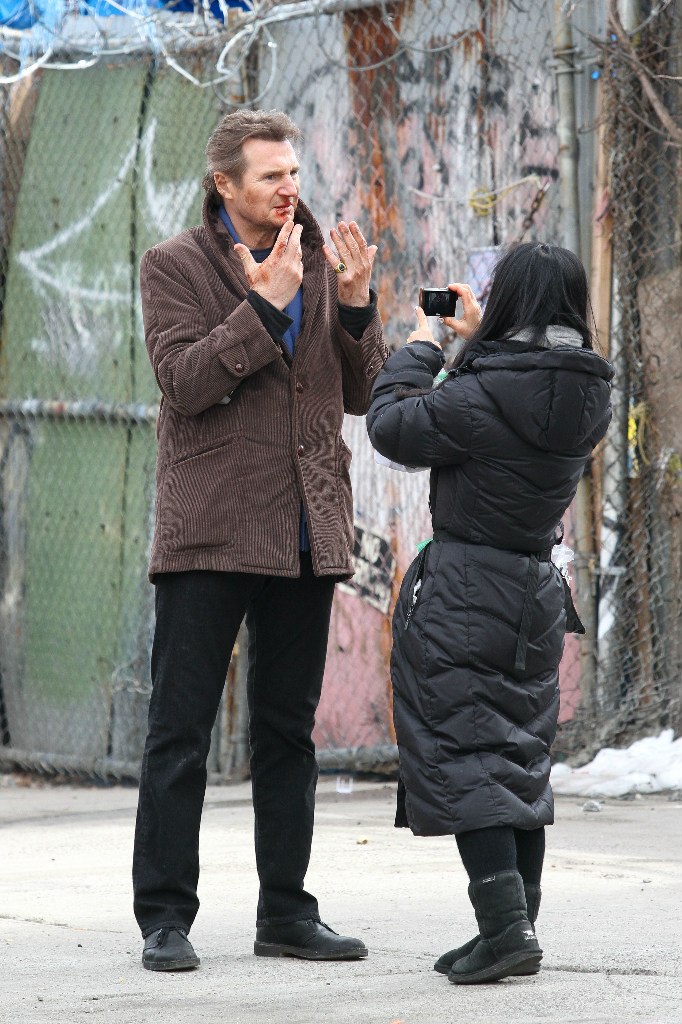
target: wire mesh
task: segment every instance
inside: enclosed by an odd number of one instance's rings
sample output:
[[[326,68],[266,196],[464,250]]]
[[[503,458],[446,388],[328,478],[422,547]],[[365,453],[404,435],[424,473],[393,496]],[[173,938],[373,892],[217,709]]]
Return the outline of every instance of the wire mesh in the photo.
[[[195,222],[200,214],[203,146],[220,113],[216,98],[184,84],[176,74],[160,74],[152,58],[69,73],[52,71],[5,89],[3,112],[7,128],[2,172],[9,186],[4,210],[3,373],[0,400],[0,452],[2,508],[2,687],[6,744],[20,763],[75,767],[102,774],[136,774],[145,730],[153,593],[144,576],[151,529],[158,392],[143,344],[136,269],[145,248]],[[178,103],[184,112],[181,134],[176,132]]]
[[[418,287],[467,279],[484,299],[490,271],[502,248],[522,238],[560,241],[555,63],[552,40],[554,3],[499,0],[369,3],[345,0],[294,3],[256,3],[217,19],[136,5],[133,17],[82,16],[65,4],[44,68],[32,66],[47,52],[35,27],[21,54],[4,45],[0,145],[3,328],[0,406],[0,722],[4,756],[19,763],[102,774],[135,774],[143,737],[153,608],[145,567],[153,515],[154,424],[158,394],[144,350],[137,284],[138,259],[147,247],[199,220],[204,143],[222,113],[239,105],[283,108],[303,128],[302,195],[326,232],[340,217],[357,219],[369,240],[379,245],[375,281],[388,344],[398,347],[413,328]],[[654,123],[632,60],[602,39],[591,45],[604,54],[612,183],[616,280],[611,356],[618,364],[617,425],[595,463],[593,579],[599,616],[588,653],[599,663],[594,687],[585,685],[585,648],[569,636],[562,668],[561,752],[570,755],[614,731],[672,722],[675,675],[679,676],[679,455],[675,349],[666,313],[679,301],[679,151]],[[397,473],[376,464],[361,419],[348,417],[343,432],[355,455],[351,469],[356,505],[356,580],[337,592],[316,738],[322,766],[377,770],[395,760],[388,668],[391,606],[418,541],[428,538],[427,475]],[[221,772],[244,762],[243,664],[235,659],[215,739],[212,767]],[[637,59],[679,75],[679,12],[673,3],[661,12],[671,26],[664,57],[654,41],[656,19],[635,38]],[[588,128],[596,90],[585,64],[579,82]],[[677,83],[657,84],[679,123]],[[569,545],[579,529],[572,509],[565,521]],[[666,219],[660,205],[675,195],[677,217]],[[640,106],[627,107],[618,91],[627,88]]]
[[[678,731],[682,723],[682,579],[682,461],[682,365],[679,342],[682,318],[682,6],[678,3],[638,5],[625,14],[613,2],[609,7],[609,36],[603,48],[606,146],[611,155],[608,216],[612,224],[613,292],[609,353],[618,367],[614,393],[614,420],[598,465],[602,503],[599,533],[601,555],[597,573],[599,606],[598,667],[596,686],[586,710],[596,745],[621,742],[671,725]]]

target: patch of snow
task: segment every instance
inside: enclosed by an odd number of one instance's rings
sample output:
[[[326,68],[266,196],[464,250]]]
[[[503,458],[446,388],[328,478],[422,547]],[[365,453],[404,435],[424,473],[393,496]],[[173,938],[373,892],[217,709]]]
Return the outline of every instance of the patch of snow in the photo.
[[[638,740],[626,749],[603,748],[588,765],[575,769],[563,763],[554,765],[551,772],[552,788],[556,794],[589,797],[620,797],[633,793],[653,793],[671,790],[682,790],[682,737],[674,740],[674,729],[666,729],[659,735]]]

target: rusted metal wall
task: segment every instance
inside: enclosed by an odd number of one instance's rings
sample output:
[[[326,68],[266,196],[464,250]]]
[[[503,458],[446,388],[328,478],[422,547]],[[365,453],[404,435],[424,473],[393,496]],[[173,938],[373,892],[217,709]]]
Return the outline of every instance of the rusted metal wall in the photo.
[[[479,287],[499,248],[523,236],[558,241],[559,218],[556,125],[552,55],[553,4],[463,3],[447,0],[430,4],[407,2],[391,5],[391,24],[374,8],[348,13],[334,21],[308,21],[274,32],[284,77],[276,100],[307,130],[302,162],[303,193],[324,228],[342,217],[357,219],[370,241],[379,245],[375,281],[389,345],[398,347],[415,325],[413,310],[419,287],[466,279]],[[342,590],[337,594],[324,691],[318,717],[317,739],[321,748],[381,745],[392,742],[389,677],[390,623],[366,598]],[[345,434],[355,457],[351,466],[358,523],[390,540],[395,556],[394,595],[419,541],[429,536],[428,474],[400,474],[375,464],[362,422],[347,420]],[[571,719],[580,701],[578,644],[569,637],[562,669],[562,721]],[[544,197],[530,227],[526,220],[541,189]],[[570,544],[572,516],[565,523]],[[305,51],[305,66],[296,56]]]
[[[374,243],[380,245],[376,283],[391,342],[399,345],[414,324],[413,309],[419,284],[437,284],[467,276],[470,254],[479,248],[507,244],[518,236],[540,183],[551,183],[546,199],[535,220],[535,236],[557,238],[557,162],[551,57],[552,5],[544,2],[528,5],[522,14],[516,4],[441,0],[435,3],[392,4],[393,28],[390,32],[376,7],[321,22],[311,19],[274,30],[283,75],[275,98],[307,131],[302,165],[304,190],[322,225],[331,226],[339,216],[356,217]],[[534,175],[538,181],[526,180],[495,200],[492,192]],[[476,209],[468,200],[479,189],[482,199]],[[396,34],[418,48],[397,47]],[[343,71],[345,63],[356,68],[379,65],[372,70]],[[487,201],[490,213],[480,213]]]

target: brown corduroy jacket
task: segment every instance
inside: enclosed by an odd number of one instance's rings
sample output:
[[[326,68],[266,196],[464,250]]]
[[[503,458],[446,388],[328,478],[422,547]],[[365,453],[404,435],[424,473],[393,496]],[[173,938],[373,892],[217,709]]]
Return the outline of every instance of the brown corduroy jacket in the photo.
[[[323,258],[321,230],[306,207],[299,202],[295,221],[303,223],[303,319],[293,361],[272,338],[246,296],[249,287],[228,231],[206,201],[202,226],[191,228],[146,251],[141,264],[141,294],[147,349],[162,395],[158,434],[156,519],[148,574],[199,569],[249,572],[292,577],[300,575],[299,532],[301,502],[306,512],[315,574],[347,577],[352,574],[353,514],[349,469],[351,454],[340,435],[344,412],[362,416],[368,409],[372,385],[387,355],[378,313],[357,341],[339,323],[336,276]],[[233,392],[228,405],[220,402]]]

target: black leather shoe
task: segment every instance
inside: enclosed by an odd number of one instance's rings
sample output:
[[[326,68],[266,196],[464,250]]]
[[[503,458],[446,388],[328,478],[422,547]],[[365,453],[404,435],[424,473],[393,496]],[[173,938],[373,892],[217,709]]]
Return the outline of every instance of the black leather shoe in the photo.
[[[264,925],[257,928],[254,952],[256,956],[279,957],[294,957],[312,960],[353,960],[367,957],[369,951],[360,939],[339,935],[324,923],[314,920],[303,920],[279,925]]]
[[[200,961],[187,937],[186,932],[180,928],[170,927],[163,927],[156,930],[146,937],[142,957],[142,963],[144,968],[155,971],[175,971],[192,969],[198,966]]]

